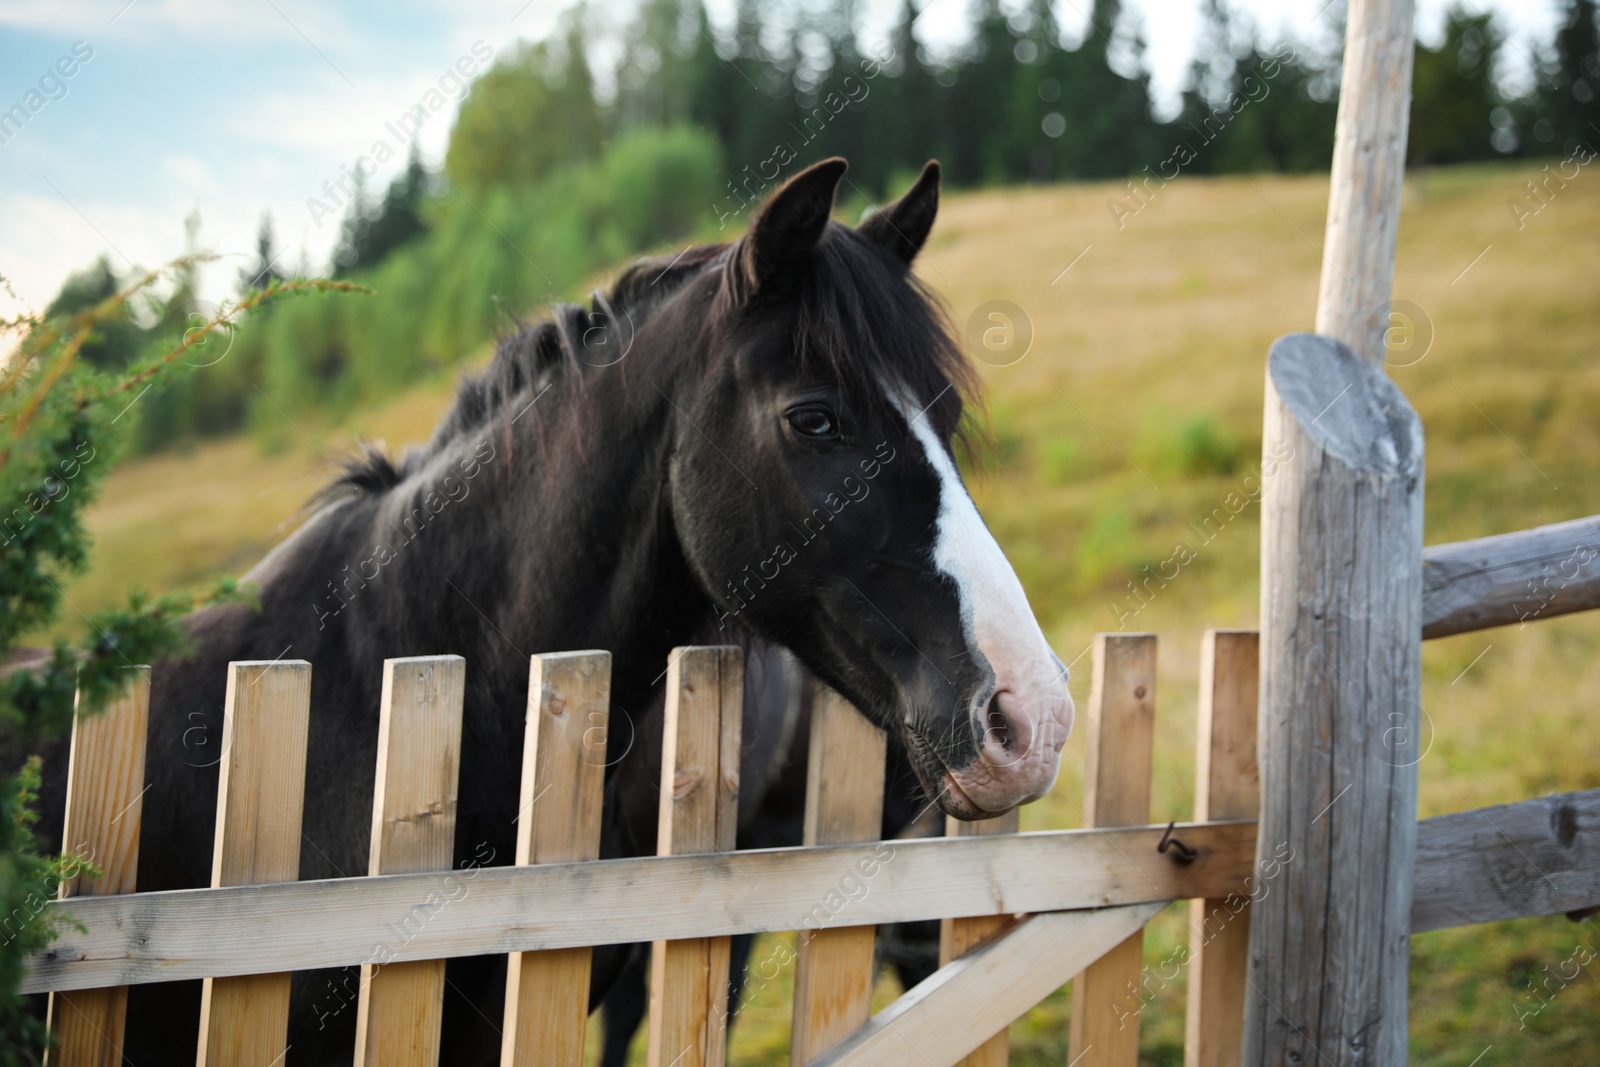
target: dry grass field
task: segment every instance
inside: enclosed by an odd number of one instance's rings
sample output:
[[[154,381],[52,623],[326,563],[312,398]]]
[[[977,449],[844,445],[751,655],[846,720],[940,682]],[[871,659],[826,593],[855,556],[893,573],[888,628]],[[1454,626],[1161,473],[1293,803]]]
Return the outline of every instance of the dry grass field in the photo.
[[[1311,328],[1320,262],[1326,180],[1265,177],[1173,181],[1118,229],[1106,204],[1118,187],[1086,184],[952,195],[919,271],[947,300],[960,329],[986,300],[1007,300],[1024,312],[1034,335],[1028,353],[1008,366],[988,366],[990,441],[969,464],[975,497],[1018,569],[1057,652],[1074,665],[1074,695],[1087,698],[1090,635],[1120,628],[1158,633],[1162,643],[1152,820],[1190,817],[1198,650],[1204,627],[1257,625],[1258,522],[1253,504],[1218,529],[1201,525],[1258,468],[1264,355],[1276,335]],[[1411,327],[1395,332],[1390,372],[1421,413],[1427,435],[1427,541],[1451,541],[1600,512],[1600,176],[1584,171],[1519,227],[1507,201],[1532,202],[1522,184],[1539,169],[1521,164],[1421,172],[1407,182],[1395,296]],[[292,525],[300,501],[331,473],[327,461],[360,433],[398,444],[423,438],[448,400],[449,382],[434,382],[342,425],[284,425],[272,451],[241,438],[129,464],[112,477],[90,520],[97,543],[94,572],[68,589],[75,607],[89,611],[134,586],[160,590],[242,570]],[[1420,767],[1424,816],[1600,784],[1600,618],[1591,614],[1430,642],[1424,648],[1424,709],[1431,745]],[[1412,945],[1412,1060],[1423,1067],[1600,1063],[1600,984],[1593,964],[1564,984],[1552,977],[1600,950],[1600,918],[1577,924],[1559,917],[1422,935]],[[782,1063],[787,1054],[787,974],[752,995],[732,1035],[733,1064]],[[1059,992],[1013,1025],[1013,1064],[1065,1064],[1068,994]],[[1183,974],[1157,991],[1138,1021],[1146,1063],[1181,1064]],[[1025,829],[1078,826],[1084,751],[1070,741],[1057,792],[1023,812]],[[1195,558],[1142,603],[1129,587],[1183,543]],[[1185,934],[1183,915],[1171,908],[1151,926],[1146,957],[1159,962]]]

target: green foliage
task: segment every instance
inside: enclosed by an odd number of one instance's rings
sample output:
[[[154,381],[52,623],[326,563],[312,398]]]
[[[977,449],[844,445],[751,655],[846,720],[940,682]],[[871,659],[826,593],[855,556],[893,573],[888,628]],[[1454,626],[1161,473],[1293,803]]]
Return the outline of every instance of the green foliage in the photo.
[[[88,364],[101,370],[118,370],[131,363],[147,339],[146,332],[133,319],[127,305],[120,305],[96,322],[94,330],[81,346],[80,356]],[[116,295],[123,284],[106,256],[102,255],[89,267],[68,277],[61,290],[44,312],[47,319],[58,319],[96,307]]]
[[[1180,427],[1174,443],[1173,458],[1178,471],[1188,476],[1231,475],[1243,468],[1249,461],[1251,449],[1242,439],[1226,430],[1210,415],[1200,415],[1186,420]]]
[[[472,192],[448,185],[440,197],[422,206],[429,230],[371,268],[353,274],[377,293],[364,301],[304,302],[277,308],[250,338],[239,338],[213,383],[239,411],[260,428],[312,408],[339,409],[398,390],[419,377],[452,367],[515,323],[508,317],[575,290],[597,272],[638,252],[686,236],[708,220],[723,165],[715,144],[705,133],[681,128],[640,129],[621,134],[590,164],[556,171],[526,187],[499,185]]]
[[[600,110],[594,95],[580,14],[568,20],[566,38],[520,46],[512,56],[502,58],[474,82],[460,109],[445,160],[446,180],[474,191],[498,185],[527,187],[572,164],[588,162],[597,155],[601,138]]]
[[[1121,503],[1107,506],[1094,515],[1092,527],[1077,545],[1076,562],[1080,587],[1089,588],[1100,584],[1110,577],[1131,574],[1136,568],[1137,553],[1133,520],[1129,510]]]
[[[1600,134],[1600,68],[1600,9],[1594,0],[1562,0],[1562,19],[1553,40],[1541,55],[1539,76],[1524,124],[1533,135],[1531,151],[1569,156],[1581,143],[1593,149]]]
[[[406,169],[391,184],[384,196],[375,203],[368,203],[364,190],[364,181],[357,170],[356,190],[343,223],[340,242],[333,255],[336,276],[343,276],[359,269],[373,267],[401,247],[426,232],[427,227],[421,213],[424,200],[429,192],[429,175],[421,164],[413,141]]]
[[[1075,439],[1065,436],[1053,436],[1042,441],[1039,451],[1041,474],[1046,485],[1059,486],[1070,484],[1082,471],[1082,451]]]
[[[126,318],[129,300],[145,297],[162,276],[175,277],[182,294],[195,262],[187,258],[72,310],[40,319],[27,314],[0,323],[0,334],[12,334],[20,343],[0,378],[0,663],[5,661],[21,636],[53,620],[62,598],[60,583],[85,568],[88,542],[81,518],[128,436],[121,417],[157,382],[177,378],[194,365],[186,358],[253,309],[288,293],[353,288],[347,284],[315,281],[277,282],[221,309],[181,335],[167,350],[136,358],[117,374],[106,374],[83,357],[86,344]],[[134,595],[124,608],[94,613],[81,644],[57,643],[44,663],[0,677],[0,750],[15,755],[69,730],[73,715],[98,713],[128,682],[125,667],[180,655],[186,645],[177,621],[198,603],[240,597],[231,581],[202,597]],[[40,855],[30,804],[40,777],[35,758],[20,766],[0,767],[0,1067],[38,1063],[45,1047],[43,1030],[15,993],[29,955],[43,948],[55,936],[43,906],[83,861]],[[106,267],[85,291],[101,291],[112,274]]]
[[[39,920],[46,902],[54,898],[61,882],[83,871],[83,864],[74,857],[64,856],[52,859],[38,854],[32,827],[37,817],[30,807],[38,786],[40,774],[38,759],[29,760],[0,790],[0,992],[0,1063],[7,1066],[39,1064],[47,1038],[42,1022],[27,1011],[14,992],[23,977],[26,958],[46,948],[54,935],[52,928]]]
[[[1502,104],[1493,79],[1493,67],[1504,40],[1489,14],[1473,15],[1456,6],[1447,13],[1444,39],[1437,50],[1418,44],[1413,75],[1413,96],[1407,151],[1409,165],[1441,164],[1487,158],[1493,145],[1495,111]]]

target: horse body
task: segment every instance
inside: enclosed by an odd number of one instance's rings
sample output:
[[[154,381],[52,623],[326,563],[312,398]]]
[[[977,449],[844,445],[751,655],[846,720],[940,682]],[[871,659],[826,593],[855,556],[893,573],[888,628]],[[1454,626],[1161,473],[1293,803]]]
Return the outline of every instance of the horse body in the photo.
[[[911,193],[854,231],[827,221],[843,161],[828,161],[797,176],[760,212],[739,242],[635,264],[593,310],[559,307],[554,319],[503,342],[485,373],[467,381],[429,444],[394,467],[375,453],[348,469],[308,522],[246,576],[259,590],[260,608],[217,606],[193,616],[194,655],[154,670],[139,883],[145,891],[208,885],[228,661],[295,658],[314,664],[300,877],[358,876],[366,870],[383,659],[453,652],[467,659],[456,847],[457,863],[511,862],[531,652],[591,648],[614,652],[603,857],[653,852],[658,791],[662,668],[674,645],[754,638],[784,648],[890,732],[926,800],[961,818],[987,817],[1048,789],[1072,715],[1064,670],[1045,644],[1015,578],[964,492],[949,452],[971,375],[938,311],[906,269],[933,223],[938,171],[932,163]],[[444,1039],[450,1064],[497,1063],[504,959],[478,956],[449,963]],[[339,972],[296,975],[289,1065],[349,1061],[355,999],[333,987]],[[126,1054],[133,1064],[179,1062],[193,1055],[198,990],[147,985],[131,991]],[[748,783],[779,774],[788,702],[766,693],[748,727]],[[628,945],[596,949],[592,1000],[603,994],[628,959]],[[59,827],[64,757],[48,759],[43,822]]]

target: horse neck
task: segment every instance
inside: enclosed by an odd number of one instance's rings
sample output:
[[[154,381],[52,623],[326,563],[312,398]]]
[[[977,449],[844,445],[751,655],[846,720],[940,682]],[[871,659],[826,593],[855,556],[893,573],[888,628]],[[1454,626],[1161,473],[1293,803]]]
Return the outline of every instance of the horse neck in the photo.
[[[528,654],[584,648],[612,650],[616,691],[639,688],[656,677],[672,645],[686,642],[711,609],[684,562],[665,497],[673,427],[672,401],[651,382],[627,379],[618,368],[607,368],[588,379],[556,383],[546,392],[514,403],[485,429],[441,450],[423,469],[389,491],[371,516],[372,542],[389,544],[401,569],[393,581],[373,578],[373,612],[397,638],[472,655],[525,678]],[[362,558],[362,574],[385,570],[368,557]]]

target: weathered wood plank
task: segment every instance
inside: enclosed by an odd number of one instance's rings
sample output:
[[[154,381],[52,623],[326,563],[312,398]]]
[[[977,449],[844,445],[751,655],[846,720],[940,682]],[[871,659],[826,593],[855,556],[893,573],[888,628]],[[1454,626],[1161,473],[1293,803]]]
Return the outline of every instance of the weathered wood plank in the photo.
[[[1249,874],[1254,855],[1254,825],[1243,821],[1208,825],[1180,824],[1177,833],[1201,852],[1195,864],[1181,868],[1155,851],[1164,827],[1034,832],[992,837],[922,840],[477,869],[466,893],[460,873],[431,873],[327,880],[209,890],[185,890],[51,902],[46,909],[82,921],[84,932],[65,925],[49,951],[34,960],[22,991],[33,992],[247,973],[256,967],[309,969],[370,963],[375,945],[393,939],[388,930],[432,897],[452,900],[391,954],[396,961],[805,928],[820,902],[838,890],[842,871],[870,871],[867,895],[850,903],[849,921],[873,925],[965,915],[1012,914],[1227,894]]]
[[[1026,918],[1008,933],[960,957],[911,990],[817,1062],[817,1067],[938,1067],[953,1066],[1082,969],[1141,929],[1164,905],[1158,902],[1099,910],[1042,914]]]
[[[872,842],[881,836],[887,736],[838,693],[819,684],[811,722],[803,842],[808,845]],[[854,925],[800,931],[795,969],[790,1062],[797,1067],[808,1063],[862,1025],[870,1016],[874,966],[875,927]]]
[[[594,651],[532,656],[518,823],[517,863],[528,864],[593,860],[599,855],[610,692],[611,653]],[[583,1067],[592,951],[588,946],[509,955],[501,1062],[506,1067],[535,1063],[549,1067]]]
[[[1406,1054],[1406,1000],[1416,819],[1421,630],[1422,428],[1409,403],[1378,366],[1330,338],[1299,333],[1278,339],[1269,357],[1264,448],[1281,466],[1265,483],[1262,517],[1259,869],[1277,863],[1274,891],[1253,903],[1243,1063],[1248,1067],[1330,1055],[1332,1065],[1403,1062]]]
[[[1254,630],[1207,630],[1202,642],[1196,746],[1197,752],[1195,819],[1255,818],[1259,801],[1259,778],[1256,749],[1259,667],[1259,633]],[[1249,885],[1241,879],[1230,899],[1214,898],[1191,900],[1185,1053],[1185,1067],[1237,1067],[1241,1058],[1245,984],[1249,943]]]
[[[369,875],[451,870],[456,823],[465,662],[460,656],[449,655],[385,660],[383,670]],[[432,1067],[439,1062],[445,963],[444,959],[362,965],[359,987],[355,1067]]]
[[[96,715],[75,718],[71,745],[62,839],[65,852],[99,869],[99,875],[78,874],[61,882],[59,897],[123,894],[135,892],[145,770],[150,679],[149,666],[130,667],[129,690]],[[127,987],[113,987],[51,994],[46,1019],[57,1040],[46,1061],[54,1067],[121,1067],[126,1016]]]
[[[311,677],[310,662],[230,662],[227,682],[212,883],[216,887],[292,881],[298,877]],[[203,1067],[254,1067],[275,1062],[286,1051],[291,966],[278,967],[258,957],[252,973],[241,977],[205,977],[202,993],[198,1063]],[[225,924],[202,932],[215,938]]]
[[[1528,916],[1569,913],[1600,906],[1600,788],[1454,813],[1424,820],[1419,824],[1414,899],[1410,916],[1413,932]]]
[[[1156,688],[1157,638],[1150,634],[1099,634],[1094,637],[1093,672],[1087,717],[1087,753],[1084,817],[1086,826],[1100,827],[1137,825],[1148,821]],[[1071,1003],[1070,1057],[1082,1067],[1134,1067],[1138,1061],[1139,982],[1143,963],[1143,925],[1093,963],[1074,981]]]
[[[433,895],[452,899],[441,928],[428,923],[396,958],[424,958],[642,941],[662,932],[679,938],[802,929],[843,871],[860,871],[872,891],[851,905],[851,919],[878,924],[939,918],[951,912],[1007,915],[1201,897],[1226,897],[1254,873],[1255,823],[1238,820],[1176,826],[1174,833],[1199,852],[1194,865],[1181,867],[1155,851],[1164,829],[1158,826],[739,852],[737,873],[724,856],[679,856],[476,870],[469,894],[458,875],[422,874],[53,901],[47,908],[85,922],[87,933],[64,927],[62,941],[31,965],[22,993],[236,974],[253,965],[311,968],[362,964],[392,924]],[[1419,822],[1413,930],[1573,911],[1600,903],[1600,788],[1427,819]],[[1557,888],[1542,896],[1543,877],[1519,853],[1548,869]],[[1473,824],[1480,836],[1463,839],[1463,828]],[[1545,852],[1553,834],[1561,851]]]
[[[1423,552],[1422,634],[1427,639],[1600,608],[1600,516],[1589,517],[1505,534],[1427,547]]]
[[[736,846],[742,692],[742,649],[731,646],[675,648],[669,662],[663,743],[658,854],[730,853]],[[725,1062],[730,943],[728,936],[664,941],[657,932],[652,951],[647,1062],[652,1067],[718,1067]]]
[[[1012,913],[962,917],[945,917],[940,923],[940,966],[947,966],[961,956],[1015,924],[1017,920]],[[1003,815],[992,819],[969,821],[946,817],[946,836],[950,838],[1014,834],[1020,830],[1020,812],[1014,809]],[[959,1061],[959,1067],[1004,1067],[1009,1061],[1009,1032],[1002,1028]]]

